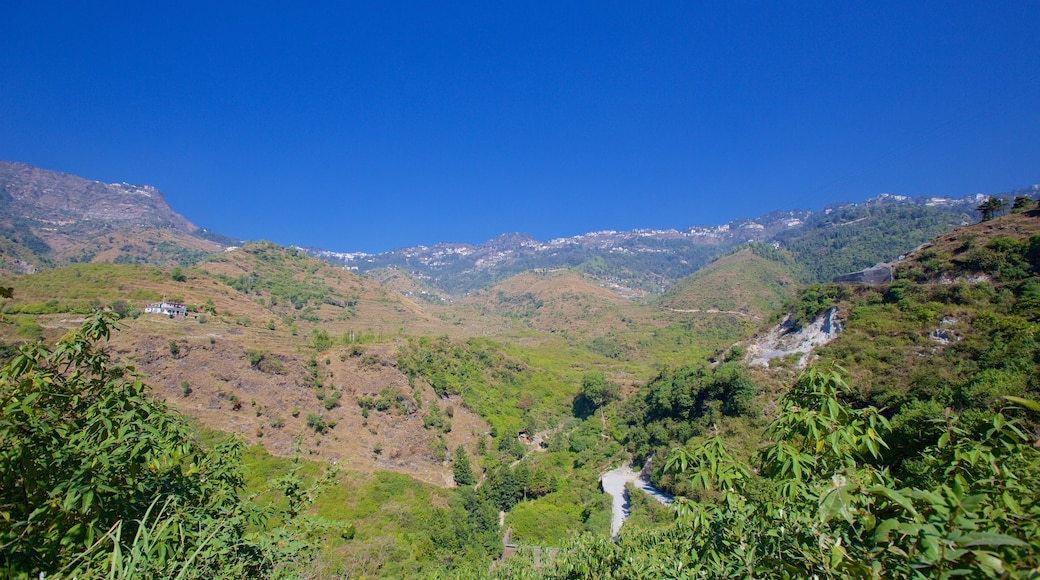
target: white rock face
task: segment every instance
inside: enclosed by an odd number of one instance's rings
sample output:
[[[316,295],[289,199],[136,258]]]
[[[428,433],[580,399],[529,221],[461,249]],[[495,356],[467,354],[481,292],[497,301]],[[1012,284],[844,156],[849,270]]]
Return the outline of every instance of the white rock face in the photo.
[[[799,330],[795,330],[788,317],[765,335],[754,340],[746,349],[746,355],[751,365],[768,366],[770,359],[779,358],[795,353],[802,353],[798,363],[798,368],[804,368],[808,363],[813,349],[826,344],[840,334],[843,328],[835,307],[831,308]]]

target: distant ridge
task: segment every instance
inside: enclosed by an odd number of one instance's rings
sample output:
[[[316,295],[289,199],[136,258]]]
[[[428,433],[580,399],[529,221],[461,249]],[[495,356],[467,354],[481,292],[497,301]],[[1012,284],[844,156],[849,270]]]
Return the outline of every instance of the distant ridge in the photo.
[[[235,240],[198,227],[173,209],[159,190],[151,186],[100,182],[65,173],[46,170],[23,163],[0,161],[0,270],[28,273],[44,268],[68,263],[91,262],[149,263],[159,265],[192,263],[205,255],[235,244]]]
[[[0,190],[6,202],[0,211],[4,217],[27,219],[42,225],[84,227],[98,229],[115,225],[163,227],[190,233],[198,229],[195,225],[172,209],[161,192],[154,187],[133,185],[125,183],[107,184],[64,173],[46,170],[22,163],[0,161]]]
[[[877,197],[858,203],[838,203],[817,212],[798,210],[772,212],[755,218],[738,219],[721,225],[665,229],[605,230],[541,242],[526,234],[505,234],[481,244],[445,242],[397,249],[382,253],[336,252],[314,248],[299,248],[308,254],[362,273],[383,269],[397,270],[439,291],[455,295],[471,293],[526,270],[569,268],[619,289],[660,294],[736,246],[750,242],[767,242],[790,251],[798,266],[800,281],[828,281],[835,276],[893,259],[937,235],[978,219],[975,207],[990,196],[982,193],[958,198],[935,196],[916,198],[883,193]],[[1002,195],[1036,195],[1036,186]],[[825,249],[829,258],[822,260],[816,253]]]

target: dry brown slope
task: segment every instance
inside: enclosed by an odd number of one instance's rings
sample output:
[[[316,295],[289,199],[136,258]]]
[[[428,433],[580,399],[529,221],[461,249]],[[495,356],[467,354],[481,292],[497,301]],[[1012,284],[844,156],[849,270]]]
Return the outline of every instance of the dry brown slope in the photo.
[[[306,325],[294,336],[278,313],[261,303],[262,296],[244,294],[200,270],[186,268],[184,281],[173,281],[168,270],[144,266],[98,264],[59,268],[37,274],[4,278],[4,283],[15,287],[15,298],[6,302],[16,310],[53,301],[55,308],[80,309],[122,301],[137,309],[162,296],[198,306],[211,301],[217,313],[193,314],[185,319],[146,314],[119,322],[122,329],[113,336],[111,347],[119,361],[135,366],[147,383],[172,404],[209,427],[242,434],[248,442],[263,444],[274,454],[291,454],[298,439],[304,452],[362,470],[389,468],[441,486],[450,483],[450,467],[439,458],[440,435],[423,427],[423,418],[432,404],[454,407],[453,429],[444,436],[443,449],[464,445],[472,451],[487,425],[457,402],[439,401],[430,388],[420,383],[414,391],[393,361],[394,343],[349,345],[337,340],[328,350],[316,353]],[[376,284],[318,264],[313,273],[324,273],[328,280],[341,275],[343,284],[355,283],[358,292],[356,321],[378,316],[388,308],[402,323],[412,310]],[[10,313],[0,328],[0,339],[17,341],[15,321],[29,317],[44,328],[45,338],[51,341],[83,322],[83,315],[70,312],[32,316]],[[385,413],[373,410],[366,419],[357,401],[365,397],[377,399],[386,391],[403,402]],[[306,425],[309,413],[337,426],[322,436]],[[322,398],[336,397],[340,396],[337,407],[326,409]],[[249,352],[263,354],[264,365],[254,364]],[[335,318],[333,305],[324,304],[321,312]],[[328,328],[319,322],[313,328]]]
[[[239,434],[248,442],[264,445],[273,455],[289,456],[298,447],[307,455],[361,471],[380,469],[397,471],[437,485],[451,485],[451,470],[438,449],[453,449],[461,444],[473,452],[478,437],[489,430],[486,424],[457,401],[441,400],[421,381],[414,390],[394,364],[391,345],[369,345],[353,350],[341,345],[324,352],[279,348],[275,343],[262,346],[229,328],[210,328],[204,333],[191,323],[158,317],[137,324],[118,334],[111,343],[116,353],[143,373],[154,390],[182,412],[215,429]],[[442,448],[438,432],[423,427],[423,417],[435,403],[443,409],[452,407],[452,430],[443,436]],[[359,399],[378,399],[389,393],[401,401],[383,412],[372,409],[365,418]],[[307,422],[312,415],[333,427],[321,435]],[[252,365],[248,350],[263,352],[260,364]],[[327,409],[319,394],[326,398],[339,397],[337,406]]]
[[[341,336],[352,331],[382,335],[401,334],[450,334],[458,332],[413,301],[375,281],[367,279],[340,267],[333,266],[292,249],[265,242],[258,242],[215,256],[199,265],[205,272],[228,279],[256,276],[259,281],[246,293],[252,300],[262,303],[279,317],[295,318],[301,331],[309,332],[312,327],[319,326],[333,336]],[[304,297],[295,303],[285,298],[292,293]],[[298,308],[301,301],[307,302]]]
[[[460,301],[464,304],[476,306],[489,313],[523,323],[534,330],[551,333],[565,333],[578,339],[622,331],[627,328],[631,319],[641,317],[641,309],[639,305],[569,270],[534,271],[518,274]]]

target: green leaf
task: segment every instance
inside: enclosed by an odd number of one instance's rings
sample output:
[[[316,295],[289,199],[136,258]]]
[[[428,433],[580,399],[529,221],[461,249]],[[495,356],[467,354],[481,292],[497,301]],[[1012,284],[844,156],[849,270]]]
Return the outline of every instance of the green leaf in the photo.
[[[1010,402],[1036,412],[1040,412],[1040,402],[1015,396],[1006,395],[1008,396],[1003,396],[1004,399]]]
[[[879,524],[875,530],[874,537],[875,541],[885,542],[889,541],[890,532],[899,528],[901,523],[898,519],[886,519]]]
[[[840,545],[835,544],[830,551],[829,564],[832,569],[837,569],[847,554],[846,550]]]
[[[81,503],[81,512],[86,513],[90,510],[94,499],[94,490],[87,490],[84,494]]]
[[[980,565],[992,571],[997,574],[1005,574],[1005,569],[1004,562],[994,555],[990,553],[981,551],[972,551],[973,554]]]
[[[938,440],[937,447],[941,448],[948,447],[950,440],[950,435],[948,431],[942,434]]]
[[[992,532],[975,532],[964,535],[960,544],[965,547],[988,546],[997,546],[1006,545],[1022,547],[1028,546],[1027,543],[1019,539],[1008,535]]]
[[[881,485],[875,485],[868,489],[868,493],[884,497],[894,502],[915,517],[920,517],[909,498],[897,491]]]
[[[1024,510],[1021,506],[1008,491],[1003,491],[1002,498],[1005,506],[1013,513],[1020,516],[1024,514]]]
[[[960,474],[954,476],[951,489],[953,493],[953,499],[960,501],[964,495],[964,491],[967,484],[964,479]]]

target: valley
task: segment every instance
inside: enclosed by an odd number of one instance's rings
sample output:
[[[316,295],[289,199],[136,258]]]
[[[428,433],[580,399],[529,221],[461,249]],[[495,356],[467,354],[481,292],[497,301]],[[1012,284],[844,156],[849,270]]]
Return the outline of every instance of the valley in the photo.
[[[779,552],[797,575],[824,570],[855,577],[862,562],[877,561],[882,575],[902,576],[911,561],[883,548],[886,542],[853,521],[885,522],[916,565],[1023,571],[1037,565],[1038,505],[1024,484],[1040,467],[1034,451],[1039,420],[1027,402],[1040,399],[1037,300],[1039,226],[1035,189],[1015,192],[1016,207],[980,224],[972,213],[980,198],[911,200],[889,196],[814,212],[782,212],[719,226],[590,234],[545,242],[510,234],[480,245],[445,244],[367,255],[230,240],[196,227],[171,209],[154,188],[107,185],[5,163],[0,287],[13,290],[0,300],[0,352],[12,361],[20,345],[63,345],[106,316],[114,332],[98,344],[112,369],[131,369],[185,430],[201,466],[211,452],[241,457],[242,476],[228,493],[275,515],[247,529],[263,538],[293,538],[296,558],[322,577],[486,577],[508,528],[514,543],[558,550],[554,565],[537,567],[523,551],[495,565],[495,577],[602,577],[684,566],[713,577],[732,564],[733,546],[742,541],[758,545],[757,571],[776,566]],[[986,506],[992,525],[973,507],[962,508],[974,528],[995,535],[944,561],[928,552],[929,532],[908,532],[948,492]],[[600,476],[632,461],[676,505],[669,510],[641,492],[629,495],[628,518],[618,533],[617,509]],[[831,282],[834,276],[893,261],[892,279],[879,284]],[[963,463],[984,452],[1016,469],[1014,478]],[[17,371],[5,370],[5,404],[22,405]],[[186,316],[145,313],[153,302],[182,305]],[[811,540],[830,543],[822,560],[802,549]],[[792,531],[786,539],[769,532],[779,520]],[[196,472],[165,466],[177,478]],[[951,543],[970,531],[947,530]]]

